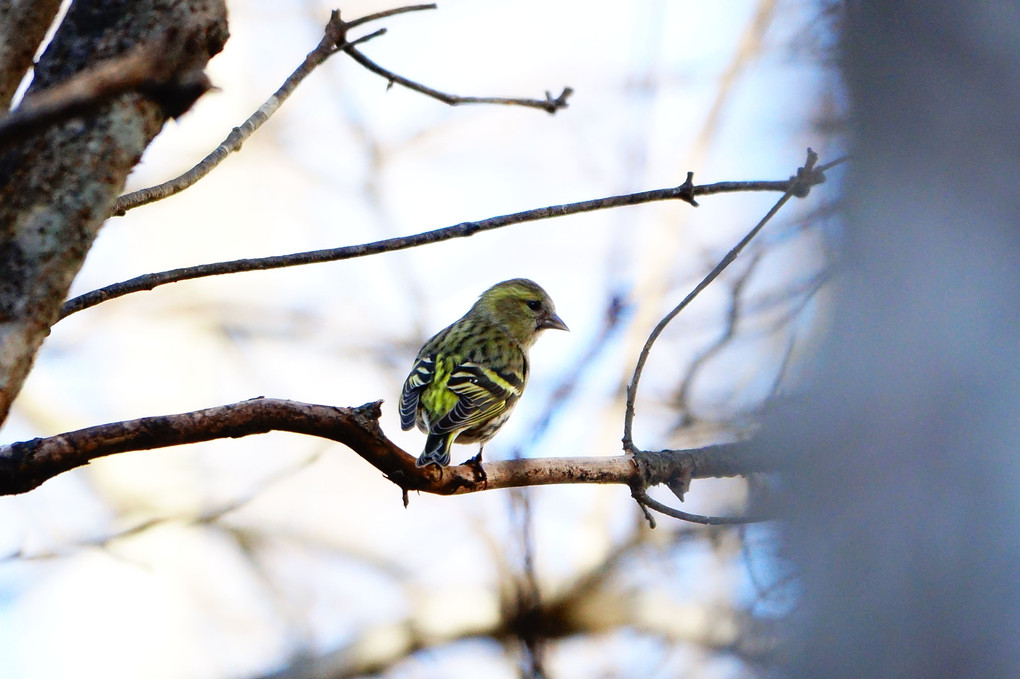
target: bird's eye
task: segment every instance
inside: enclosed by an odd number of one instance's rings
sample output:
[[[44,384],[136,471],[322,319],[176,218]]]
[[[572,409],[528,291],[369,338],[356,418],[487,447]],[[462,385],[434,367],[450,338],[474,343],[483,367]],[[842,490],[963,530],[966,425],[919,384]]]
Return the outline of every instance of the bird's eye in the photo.
[[[537,300],[528,300],[526,303],[529,309],[533,311],[537,311],[541,309],[541,302]]]

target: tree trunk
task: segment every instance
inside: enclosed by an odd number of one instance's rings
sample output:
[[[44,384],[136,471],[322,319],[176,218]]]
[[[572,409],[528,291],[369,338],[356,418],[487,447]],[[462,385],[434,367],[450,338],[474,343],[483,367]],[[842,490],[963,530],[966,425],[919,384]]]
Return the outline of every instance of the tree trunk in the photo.
[[[0,423],[5,419],[32,365],[35,354],[55,320],[70,285],[132,169],[171,113],[180,112],[175,92],[155,89],[144,94],[135,90],[99,103],[83,115],[68,119],[18,141],[0,157]],[[203,68],[210,57],[221,50],[227,36],[226,11],[222,0],[79,0],[74,2],[36,68],[35,76],[26,98],[71,78],[102,61],[117,58],[136,46],[148,44],[174,45],[165,55],[176,74],[192,73]]]
[[[787,545],[803,576],[798,645],[793,649],[792,677],[919,679],[1020,676],[1020,534],[1016,526],[1020,510],[1020,198],[1016,183],[1020,173],[1020,14],[1015,3],[923,2],[849,2],[844,33],[843,66],[852,108],[853,160],[846,196],[845,271],[817,394],[803,410],[772,425],[772,446],[793,453]]]

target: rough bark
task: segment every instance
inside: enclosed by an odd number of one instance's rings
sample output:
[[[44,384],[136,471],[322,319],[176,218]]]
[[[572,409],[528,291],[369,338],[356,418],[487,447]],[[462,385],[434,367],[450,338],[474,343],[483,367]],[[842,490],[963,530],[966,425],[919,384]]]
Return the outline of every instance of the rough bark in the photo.
[[[0,446],[0,495],[28,492],[57,475],[109,455],[220,439],[241,437],[275,431],[287,431],[330,439],[345,444],[404,490],[448,495],[524,486],[573,483],[617,483],[640,488],[669,482],[676,477],[695,478],[727,477],[774,470],[773,461],[758,456],[748,444],[722,444],[699,449],[639,453],[635,456],[547,458],[493,462],[481,466],[468,464],[442,469],[433,466],[418,468],[413,457],[386,438],[378,423],[381,401],[351,408],[261,398],[203,410],[99,425],[46,438],[41,438]]]
[[[60,0],[11,0],[0,3],[0,110],[7,109],[10,105],[18,87],[31,66],[35,54],[60,7]]]
[[[71,283],[134,165],[168,118],[182,108],[174,93],[166,89],[122,94],[82,116],[72,118],[22,140],[0,157],[0,421],[4,420],[31,367],[36,352],[55,321]],[[227,37],[226,10],[221,0],[80,0],[74,3],[37,65],[35,77],[26,97],[51,87],[104,60],[117,58],[138,44],[172,42],[178,48],[167,52],[177,74],[192,74],[221,49]]]

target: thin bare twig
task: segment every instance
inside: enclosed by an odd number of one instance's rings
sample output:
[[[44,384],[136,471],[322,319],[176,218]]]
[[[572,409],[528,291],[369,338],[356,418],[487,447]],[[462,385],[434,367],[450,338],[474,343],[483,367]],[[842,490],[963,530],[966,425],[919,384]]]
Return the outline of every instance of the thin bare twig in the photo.
[[[824,181],[824,170],[842,162],[843,158],[820,168],[815,168],[818,156],[809,148],[805,164],[787,184],[783,195],[754,228],[749,231],[695,287],[681,302],[662,318],[652,331],[641,350],[627,392],[626,408],[624,425],[623,446],[628,453],[641,453],[633,441],[633,423],[637,390],[644,367],[653,345],[668,324],[732,263],[746,246],[792,197],[805,197],[812,186]]]
[[[333,11],[319,44],[308,54],[299,66],[270,98],[241,125],[233,129],[223,142],[195,166],[180,176],[158,185],[125,194],[117,200],[112,210],[112,215],[121,216],[131,209],[175,195],[194,184],[214,169],[231,153],[240,149],[243,143],[273,115],[306,77],[331,56],[337,53],[346,42],[349,29],[371,21],[406,12],[434,9],[436,4],[407,6],[377,13],[348,22],[341,20],[339,11]],[[382,34],[377,31],[358,40],[362,42]]]
[[[404,6],[378,12],[347,22],[342,22],[339,16],[339,11],[335,10],[331,15],[330,24],[336,22],[340,22],[344,30],[348,30],[370,22],[405,13],[437,9],[437,5],[433,3]],[[333,42],[339,50],[342,46],[341,39],[337,39]]]
[[[725,182],[695,186],[692,181],[693,173],[688,173],[687,181],[680,186],[541,208],[469,222],[403,237],[396,237],[363,244],[260,258],[241,259],[182,268],[143,275],[82,294],[65,302],[61,310],[60,319],[103,302],[136,292],[151,290],[162,285],[211,276],[272,269],[343,260],[402,250],[452,239],[465,237],[515,224],[599,210],[666,200],[681,200],[696,206],[696,196],[749,191],[793,191],[803,182],[821,183],[825,177],[819,173],[806,178],[796,178],[780,181],[759,181]]]
[[[338,9],[332,12],[320,42],[268,100],[241,125],[233,129],[223,142],[195,166],[180,176],[158,185],[125,194],[118,199],[112,210],[112,216],[121,216],[131,209],[175,195],[194,184],[214,169],[231,153],[240,149],[243,143],[275,113],[301,82],[332,55],[343,52],[370,71],[384,77],[391,85],[398,84],[436,99],[449,105],[477,103],[516,105],[537,108],[552,113],[567,106],[567,99],[573,90],[567,87],[559,97],[554,98],[547,92],[545,100],[505,98],[462,97],[441,92],[407,79],[379,66],[362,54],[356,47],[385,33],[385,28],[352,40],[348,40],[348,31],[367,23],[403,13],[436,9],[436,4],[419,4],[401,7],[376,13],[350,21],[343,20]]]
[[[545,99],[462,96],[442,92],[411,80],[379,66],[350,44],[342,48],[351,58],[368,70],[387,79],[389,85],[398,84],[452,106],[476,104],[513,105],[540,109],[552,114],[568,106],[568,98],[573,94],[573,88],[565,87],[559,96],[554,97],[547,90]]]
[[[690,522],[705,525],[740,525],[765,521],[769,519],[761,517],[726,517],[699,515],[686,512],[665,505],[649,497],[642,488],[632,488],[632,496],[642,508],[649,508],[671,517]],[[646,512],[651,527],[655,527],[654,522]]]

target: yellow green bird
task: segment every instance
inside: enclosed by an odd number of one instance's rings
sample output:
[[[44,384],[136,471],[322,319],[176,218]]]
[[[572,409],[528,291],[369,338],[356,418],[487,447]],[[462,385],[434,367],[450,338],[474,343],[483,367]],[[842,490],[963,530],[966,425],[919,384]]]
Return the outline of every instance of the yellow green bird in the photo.
[[[463,317],[435,335],[422,347],[403,386],[400,405],[401,428],[409,431],[414,425],[427,434],[425,447],[417,462],[419,468],[433,463],[443,468],[449,464],[451,443],[481,443],[476,460],[481,461],[481,448],[504,424],[522,393],[528,378],[528,351],[543,329],[569,330],[555,311],[551,298],[540,286],[528,279],[512,279],[497,284],[486,290]]]

